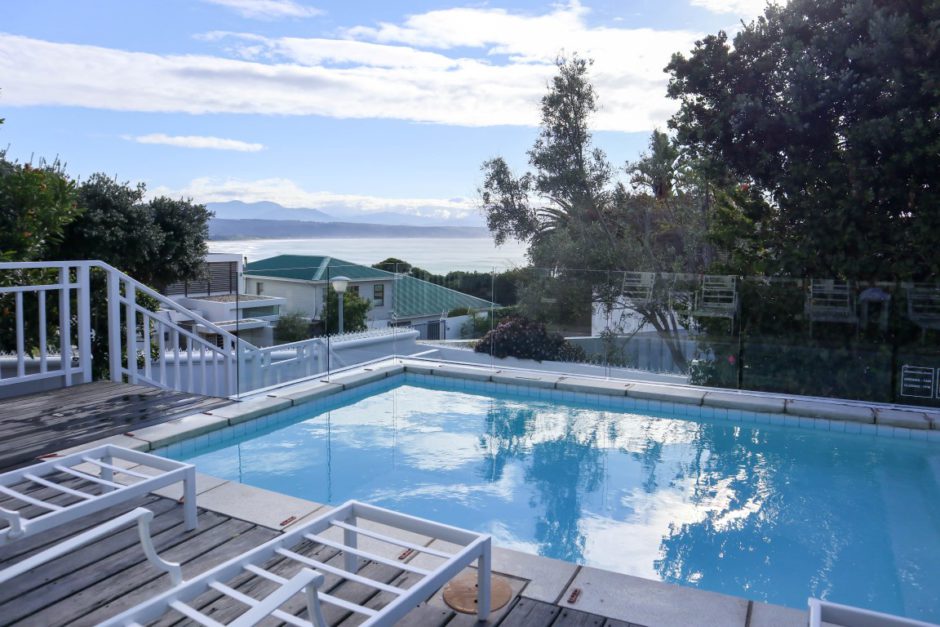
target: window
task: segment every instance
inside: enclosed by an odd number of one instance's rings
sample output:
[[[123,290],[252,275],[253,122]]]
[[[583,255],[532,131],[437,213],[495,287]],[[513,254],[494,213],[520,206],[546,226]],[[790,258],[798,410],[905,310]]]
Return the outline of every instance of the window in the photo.
[[[373,305],[376,307],[380,307],[384,305],[384,284],[375,284],[373,287]]]
[[[258,281],[256,284],[256,295],[263,295],[264,288],[263,286],[263,282]]]

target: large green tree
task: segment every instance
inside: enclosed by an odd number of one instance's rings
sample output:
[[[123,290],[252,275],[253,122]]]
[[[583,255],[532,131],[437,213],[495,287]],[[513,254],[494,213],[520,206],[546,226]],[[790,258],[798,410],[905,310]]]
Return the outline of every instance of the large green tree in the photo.
[[[203,206],[187,200],[160,197],[144,202],[145,188],[143,184],[131,185],[99,173],[93,175],[78,187],[78,203],[82,210],[82,215],[67,226],[61,244],[53,254],[57,259],[97,259],[107,262],[142,282],[159,289],[175,281],[194,278],[202,270],[207,247],[209,211]]]
[[[936,234],[940,228],[940,62],[940,3],[935,0],[792,0],[784,5],[770,5],[762,16],[742,28],[731,43],[724,32],[703,38],[689,55],[675,54],[667,69],[671,76],[668,93],[680,102],[680,110],[670,122],[682,147],[712,164],[718,176],[729,175],[749,183],[746,195],[725,206],[739,208],[724,218],[741,228],[737,237],[768,263],[764,269],[791,275],[856,278],[929,278],[940,274],[940,255],[936,255]]]
[[[43,259],[49,251],[61,242],[66,228],[80,213],[74,184],[63,171],[59,163],[41,164],[37,167],[8,161],[0,150],[0,261],[31,261]]]
[[[673,294],[688,293],[685,289],[670,293],[671,287],[663,284],[655,297],[641,302],[623,302],[621,295],[625,271],[701,273],[708,261],[705,233],[708,205],[707,180],[694,161],[684,159],[672,141],[663,133],[652,134],[649,152],[619,172],[629,185],[622,182],[602,151],[594,146],[588,124],[597,107],[597,96],[588,78],[590,63],[577,57],[558,61],[558,71],[542,100],[541,132],[528,154],[531,170],[517,177],[502,157],[483,163],[484,182],[480,189],[481,204],[489,227],[498,243],[510,238],[528,242],[528,257],[537,270],[533,279],[519,289],[520,306],[526,314],[540,319],[572,317],[579,305],[589,315],[591,302],[610,308],[622,303],[634,309],[642,321],[651,324],[666,342],[677,364],[686,363],[680,346],[683,331]]]

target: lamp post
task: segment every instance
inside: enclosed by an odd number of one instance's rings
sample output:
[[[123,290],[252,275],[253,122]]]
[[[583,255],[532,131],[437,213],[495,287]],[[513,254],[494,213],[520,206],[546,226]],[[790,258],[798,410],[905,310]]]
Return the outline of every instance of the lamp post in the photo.
[[[343,334],[344,330],[343,310],[344,304],[344,297],[350,278],[343,276],[338,276],[332,279],[331,283],[334,290],[338,296],[338,334]]]

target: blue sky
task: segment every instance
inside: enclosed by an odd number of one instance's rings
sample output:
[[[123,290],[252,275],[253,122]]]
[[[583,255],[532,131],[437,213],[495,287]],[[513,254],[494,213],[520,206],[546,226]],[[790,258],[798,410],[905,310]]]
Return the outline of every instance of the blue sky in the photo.
[[[755,17],[764,2],[757,0],[608,0],[559,3],[533,2],[226,0],[97,1],[35,0],[7,4],[0,27],[0,140],[10,157],[24,161],[60,157],[76,178],[99,171],[147,184],[150,192],[192,197],[199,202],[272,200],[285,205],[320,208],[338,215],[384,211],[411,213],[457,222],[476,219],[475,202],[482,161],[501,154],[520,172],[537,130],[539,102],[557,54],[575,52],[595,59],[592,76],[602,107],[594,122],[596,142],[617,165],[639,156],[653,127],[663,128],[675,105],[665,98],[666,77],[661,71],[673,51],[688,51],[697,38]]]

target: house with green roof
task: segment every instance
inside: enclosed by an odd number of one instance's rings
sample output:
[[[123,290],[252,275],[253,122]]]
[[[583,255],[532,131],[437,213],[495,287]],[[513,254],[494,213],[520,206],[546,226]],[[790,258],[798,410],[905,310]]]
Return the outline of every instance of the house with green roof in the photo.
[[[492,302],[406,275],[386,271],[326,256],[281,255],[249,263],[244,272],[246,291],[251,294],[286,298],[282,311],[297,311],[314,320],[319,319],[325,300],[327,287],[335,277],[342,276],[349,278],[349,290],[371,303],[368,319],[370,327],[407,326],[418,331],[422,339],[439,339],[459,336],[459,324],[447,325],[447,314],[456,309],[487,310],[496,305]]]

